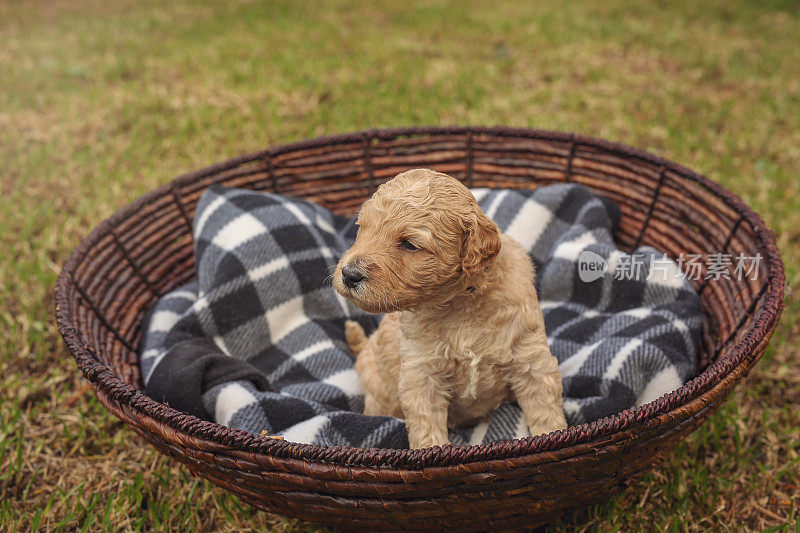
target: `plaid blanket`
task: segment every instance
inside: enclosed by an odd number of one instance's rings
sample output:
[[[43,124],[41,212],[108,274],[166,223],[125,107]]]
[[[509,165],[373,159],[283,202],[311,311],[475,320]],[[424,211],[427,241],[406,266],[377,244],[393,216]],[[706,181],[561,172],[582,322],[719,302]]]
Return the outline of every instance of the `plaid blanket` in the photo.
[[[363,312],[333,290],[327,280],[340,255],[355,240],[354,220],[336,216],[315,203],[276,195],[216,186],[207,189],[199,202],[193,226],[197,280],[161,298],[146,318],[140,363],[147,394],[176,408],[230,427],[282,436],[289,441],[362,447],[406,448],[408,444],[404,421],[391,417],[363,416],[363,390],[343,335],[345,319],[358,320],[368,333],[376,328],[380,317]],[[614,205],[575,184],[560,184],[529,191],[477,189],[473,191],[485,213],[530,253],[537,270],[537,285],[551,349],[559,361],[564,383],[564,409],[570,425],[591,421],[648,402],[680,386],[695,370],[700,324],[699,300],[674,262],[652,248],[642,247],[627,255],[616,248],[611,235],[619,213]],[[453,444],[475,444],[521,437],[529,434],[519,406],[506,402],[485,423],[450,431]]]

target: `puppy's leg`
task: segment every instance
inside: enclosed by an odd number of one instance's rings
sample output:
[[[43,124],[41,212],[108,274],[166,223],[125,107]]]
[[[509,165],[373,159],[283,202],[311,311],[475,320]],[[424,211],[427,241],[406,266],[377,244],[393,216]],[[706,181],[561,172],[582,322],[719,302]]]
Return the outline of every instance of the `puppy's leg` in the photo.
[[[562,382],[557,360],[551,353],[544,335],[533,336],[520,343],[515,351],[511,371],[510,381],[511,388],[525,416],[532,437],[568,427],[567,426],[562,406]]]
[[[400,372],[400,381],[398,386],[400,402],[406,423],[409,439],[410,448],[422,448],[437,445],[449,444],[447,421],[450,400],[444,392],[445,387],[436,376],[418,368],[404,365]]]

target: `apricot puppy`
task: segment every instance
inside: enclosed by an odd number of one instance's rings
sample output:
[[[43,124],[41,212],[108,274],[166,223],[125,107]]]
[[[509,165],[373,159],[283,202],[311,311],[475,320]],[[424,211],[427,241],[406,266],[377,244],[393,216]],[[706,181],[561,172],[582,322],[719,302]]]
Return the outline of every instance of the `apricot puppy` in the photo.
[[[365,414],[405,417],[411,449],[448,444],[448,428],[477,423],[506,401],[516,399],[523,411],[532,436],[567,427],[562,408],[562,384],[557,361],[550,353],[534,284],[533,266],[525,251],[482,212],[471,192],[455,178],[423,168],[404,172],[382,185],[359,211],[357,240],[339,261],[332,281],[336,290],[366,312],[387,313],[376,330],[368,339],[359,323],[347,321],[346,338],[357,359],[355,365],[366,391]]]

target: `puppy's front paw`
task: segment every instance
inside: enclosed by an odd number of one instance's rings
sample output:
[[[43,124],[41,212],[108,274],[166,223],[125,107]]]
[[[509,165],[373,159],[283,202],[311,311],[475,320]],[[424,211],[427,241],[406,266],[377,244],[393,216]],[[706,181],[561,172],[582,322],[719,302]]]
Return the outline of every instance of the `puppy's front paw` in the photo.
[[[559,413],[559,414],[552,416],[547,419],[528,426],[531,436],[536,436],[567,428],[567,424],[563,414]]]
[[[448,438],[442,438],[438,439],[430,436],[426,436],[418,439],[412,439],[410,436],[409,439],[410,449],[417,449],[430,447],[440,445],[438,446],[442,446],[451,444]]]

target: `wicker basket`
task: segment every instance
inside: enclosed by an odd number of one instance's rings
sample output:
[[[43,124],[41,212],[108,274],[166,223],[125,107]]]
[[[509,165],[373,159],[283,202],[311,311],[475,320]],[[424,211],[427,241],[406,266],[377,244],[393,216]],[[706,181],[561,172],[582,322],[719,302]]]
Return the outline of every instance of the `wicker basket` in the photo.
[[[243,156],[184,176],[138,200],[106,220],[80,244],[65,265],[57,283],[56,312],[60,333],[103,404],[162,452],[187,465],[190,471],[234,492],[258,508],[350,529],[492,529],[545,523],[572,507],[598,502],[630,484],[664,458],[676,444],[711,415],[763,353],[781,312],[785,275],[773,234],[742,201],[715,183],[683,167],[641,151],[595,139],[559,133],[503,128],[444,127],[369,131],[294,143]],[[305,197],[342,214],[352,214],[380,183],[411,167],[430,167],[462,179],[470,187],[531,188],[564,181],[580,183],[613,200],[623,211],[616,240],[624,250],[647,244],[670,254],[762,254],[758,279],[722,278],[696,281],[704,316],[700,371],[688,384],[638,409],[543,436],[477,446],[451,446],[417,450],[362,449],[295,444],[234,430],[176,411],[143,395],[137,360],[143,314],[162,295],[194,278],[190,220],[203,189],[215,183]]]

